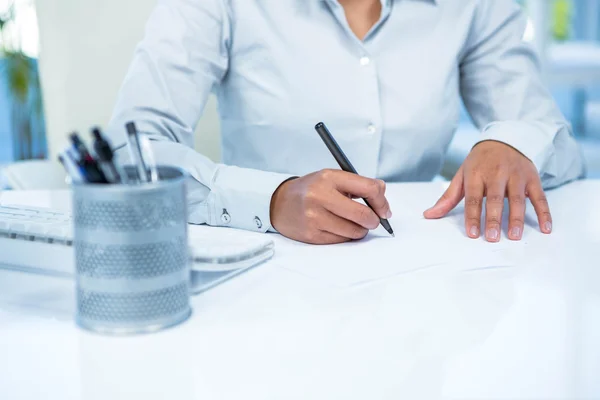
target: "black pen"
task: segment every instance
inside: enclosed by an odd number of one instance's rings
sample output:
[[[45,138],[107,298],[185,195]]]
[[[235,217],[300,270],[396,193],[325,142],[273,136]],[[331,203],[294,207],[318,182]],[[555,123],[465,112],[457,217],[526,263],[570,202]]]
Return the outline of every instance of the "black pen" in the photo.
[[[76,133],[73,133],[69,136],[73,145],[73,151],[75,160],[79,166],[86,181],[90,183],[108,183],[106,177],[99,167],[97,162],[91,155],[84,144]]]
[[[358,173],[346,156],[340,147],[323,122],[319,122],[315,127],[315,129],[333,156],[339,165],[341,169],[347,172],[353,173],[358,175]],[[395,236],[392,228],[387,219],[380,218],[380,223],[390,235]],[[373,208],[366,199],[363,199],[366,205],[373,210]]]
[[[118,183],[122,182],[122,177],[114,162],[114,154],[109,143],[102,134],[99,128],[95,127],[92,130],[92,135],[94,139],[93,148],[99,162],[100,167],[104,173],[109,183]]]

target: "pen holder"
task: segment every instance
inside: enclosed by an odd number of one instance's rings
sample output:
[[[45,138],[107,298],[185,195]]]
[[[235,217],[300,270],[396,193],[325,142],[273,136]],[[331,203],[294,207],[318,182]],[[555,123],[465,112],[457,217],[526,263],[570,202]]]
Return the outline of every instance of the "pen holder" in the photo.
[[[185,175],[180,169],[164,166],[158,168],[158,182],[131,184],[79,184],[74,186],[73,195],[74,242],[76,271],[76,322],[82,328],[96,332],[112,334],[135,334],[155,331],[178,324],[190,317],[189,290],[190,270],[188,249]],[[136,169],[126,166],[125,172],[133,182],[137,177]]]

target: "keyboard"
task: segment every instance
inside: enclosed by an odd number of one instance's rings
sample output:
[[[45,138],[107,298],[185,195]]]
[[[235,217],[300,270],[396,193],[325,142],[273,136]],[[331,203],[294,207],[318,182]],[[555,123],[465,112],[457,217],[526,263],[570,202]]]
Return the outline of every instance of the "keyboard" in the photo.
[[[62,277],[73,277],[75,273],[72,218],[70,213],[53,209],[6,205],[0,205],[0,269],[6,269]],[[224,235],[223,231],[206,231],[202,234],[190,235],[190,259],[193,271],[220,273],[247,269],[273,255],[273,242],[264,236],[249,236],[241,232],[240,236]]]
[[[11,206],[0,206],[0,262],[3,268],[19,270],[47,275],[72,276],[75,270],[72,242],[72,222],[70,214],[55,210],[29,207]]]

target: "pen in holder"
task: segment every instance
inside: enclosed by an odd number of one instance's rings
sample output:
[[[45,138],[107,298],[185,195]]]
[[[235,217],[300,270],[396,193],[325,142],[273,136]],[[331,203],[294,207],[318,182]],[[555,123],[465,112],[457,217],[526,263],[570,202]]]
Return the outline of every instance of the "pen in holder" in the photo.
[[[132,334],[156,331],[182,322],[190,316],[189,291],[190,272],[188,246],[185,176],[180,169],[160,165],[157,169],[158,181],[138,184],[75,184],[73,190],[74,245],[76,266],[77,324],[85,329],[101,333],[118,334]],[[130,181],[136,181],[138,174],[135,167],[126,167],[124,171]]]

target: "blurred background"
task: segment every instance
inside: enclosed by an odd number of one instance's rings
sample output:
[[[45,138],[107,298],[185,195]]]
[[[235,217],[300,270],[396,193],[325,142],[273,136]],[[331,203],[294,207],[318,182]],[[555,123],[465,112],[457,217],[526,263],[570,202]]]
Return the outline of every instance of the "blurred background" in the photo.
[[[67,133],[75,129],[86,133],[91,125],[105,126],[110,117],[118,91],[132,57],[135,45],[142,38],[144,26],[156,0],[0,0],[0,188],[38,189],[64,187],[64,174],[56,161],[56,154],[65,145]],[[588,162],[590,177],[600,178],[600,0],[519,0],[529,16],[529,25],[524,38],[532,43],[540,54],[545,78],[563,112],[572,123]],[[220,161],[220,143],[219,124],[215,99],[211,97],[198,128],[196,149],[216,161]],[[478,134],[463,109],[460,128],[451,147],[440,178],[451,178],[468,153]]]

